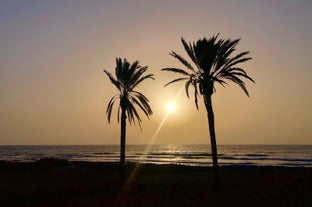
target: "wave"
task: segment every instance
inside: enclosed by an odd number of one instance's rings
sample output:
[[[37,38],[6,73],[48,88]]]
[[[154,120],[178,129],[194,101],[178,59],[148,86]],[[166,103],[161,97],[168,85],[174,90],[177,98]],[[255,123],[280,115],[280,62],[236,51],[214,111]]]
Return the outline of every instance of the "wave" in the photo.
[[[276,158],[276,160],[285,161],[300,162],[305,162],[312,163],[312,159],[310,158]]]
[[[249,165],[272,166],[297,166],[312,167],[312,146],[229,146],[220,146],[218,155],[220,166],[235,165]],[[46,157],[52,157],[76,161],[109,162],[119,162],[119,147],[117,146],[30,146],[0,146],[0,160],[15,161],[34,161]],[[206,146],[195,145],[179,146],[169,146],[165,145],[151,146],[149,151],[145,151],[145,146],[135,145],[137,146],[127,146],[126,156],[126,160],[132,162],[136,161],[141,162],[160,164],[177,164],[199,166],[211,166],[212,162],[211,153]]]
[[[96,155],[111,155],[116,153],[104,152],[95,152],[91,154]]]
[[[251,157],[265,157],[270,155],[264,154],[244,154],[244,156]]]
[[[227,156],[223,156],[221,157],[220,158],[220,159],[229,160],[270,160],[270,158],[258,157],[243,157]]]

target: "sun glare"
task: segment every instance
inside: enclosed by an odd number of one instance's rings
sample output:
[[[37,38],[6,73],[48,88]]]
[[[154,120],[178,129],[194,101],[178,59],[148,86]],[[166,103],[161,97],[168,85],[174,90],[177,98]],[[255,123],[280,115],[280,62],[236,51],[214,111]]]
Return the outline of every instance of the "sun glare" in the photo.
[[[175,109],[175,104],[173,103],[171,103],[167,105],[167,111],[169,112],[173,112]]]

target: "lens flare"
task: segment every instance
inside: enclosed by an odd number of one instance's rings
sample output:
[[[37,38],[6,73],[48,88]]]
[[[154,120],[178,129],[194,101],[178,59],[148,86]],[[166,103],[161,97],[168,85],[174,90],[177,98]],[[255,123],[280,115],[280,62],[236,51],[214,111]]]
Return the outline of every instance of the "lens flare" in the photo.
[[[145,149],[140,158],[142,158],[146,156],[146,152],[148,151],[155,141],[160,131],[167,119],[170,113],[174,110],[175,106],[175,105],[183,90],[184,86],[182,86],[180,90],[178,92],[174,100],[171,104],[168,105],[167,111],[161,122],[157,128]],[[119,195],[117,200],[114,206],[118,206],[120,201],[126,199],[127,193],[128,190],[132,187],[133,183],[138,175],[140,171],[142,166],[141,164],[137,164],[136,166],[129,177],[123,189]]]

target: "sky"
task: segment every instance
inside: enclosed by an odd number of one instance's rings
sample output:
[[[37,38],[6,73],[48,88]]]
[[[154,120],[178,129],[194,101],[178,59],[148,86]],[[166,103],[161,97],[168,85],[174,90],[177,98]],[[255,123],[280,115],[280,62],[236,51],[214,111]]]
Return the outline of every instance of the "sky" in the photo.
[[[311,90],[312,64],[312,0],[235,0],[160,0],[156,1],[142,0],[52,0],[0,0],[0,145],[34,145],[119,144],[120,128],[115,110],[110,124],[108,123],[105,111],[110,98],[118,92],[109,81],[102,69],[114,72],[116,57],[126,58],[130,63],[139,60],[141,65],[149,67],[148,72],[154,74],[156,80],[146,80],[137,88],[148,97],[154,113],[150,119],[143,117],[142,132],[137,125],[127,126],[127,144],[209,144],[207,115],[202,103],[197,111],[192,97],[188,99],[184,91],[180,92],[183,82],[163,88],[164,84],[178,76],[160,70],[166,67],[183,67],[178,61],[169,55],[172,50],[187,58],[180,40],[182,36],[188,41],[194,41],[220,33],[220,38],[241,39],[236,52],[250,51],[251,61],[240,65],[257,83],[246,82],[251,97],[247,97],[237,85],[231,83],[225,88],[217,86],[213,99],[217,140],[217,144],[312,144],[312,94]],[[175,109],[167,115],[167,105],[176,99]]]

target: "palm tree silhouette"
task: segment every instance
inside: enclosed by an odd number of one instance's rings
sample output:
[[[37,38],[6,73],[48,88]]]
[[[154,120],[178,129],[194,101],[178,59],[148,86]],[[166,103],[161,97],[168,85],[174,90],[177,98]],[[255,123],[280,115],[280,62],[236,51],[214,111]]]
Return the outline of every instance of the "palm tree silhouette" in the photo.
[[[144,113],[148,118],[153,114],[152,110],[149,104],[149,100],[141,93],[135,89],[141,82],[147,79],[154,79],[153,74],[149,74],[144,76],[142,75],[147,71],[148,67],[146,66],[143,67],[139,65],[139,61],[138,60],[131,64],[125,59],[123,60],[120,58],[116,58],[115,77],[111,73],[106,70],[104,70],[113,85],[118,89],[119,93],[112,97],[109,102],[107,108],[106,112],[108,120],[110,123],[113,106],[118,99],[119,101],[117,116],[117,120],[121,122],[120,147],[120,164],[125,166],[125,158],[126,136],[126,121],[127,117],[130,124],[134,123],[135,125],[136,119],[141,129],[141,123],[142,121],[138,112],[135,106],[137,105]]]
[[[244,82],[241,78],[245,78],[253,82],[255,81],[250,77],[247,74],[243,69],[236,66],[237,64],[242,63],[251,59],[250,57],[246,57],[250,52],[243,52],[238,54],[233,57],[230,57],[235,50],[236,45],[239,43],[240,39],[233,40],[229,39],[226,40],[222,39],[217,40],[219,35],[219,34],[208,39],[204,38],[192,43],[187,43],[182,37],[181,39],[183,46],[195,67],[183,57],[173,51],[169,54],[177,59],[185,66],[187,70],[176,68],[165,68],[161,70],[177,73],[184,76],[173,80],[164,86],[180,81],[186,81],[185,86],[187,96],[189,99],[189,88],[191,84],[194,88],[194,92],[196,108],[198,109],[198,96],[203,96],[204,103],[207,113],[210,136],[215,182],[218,186],[220,179],[219,181],[218,164],[217,147],[215,131],[214,115],[212,105],[212,94],[216,91],[214,85],[216,82],[224,86],[227,84],[227,79],[239,85],[248,97],[249,95]]]

